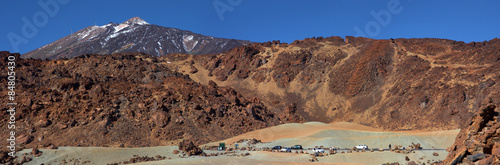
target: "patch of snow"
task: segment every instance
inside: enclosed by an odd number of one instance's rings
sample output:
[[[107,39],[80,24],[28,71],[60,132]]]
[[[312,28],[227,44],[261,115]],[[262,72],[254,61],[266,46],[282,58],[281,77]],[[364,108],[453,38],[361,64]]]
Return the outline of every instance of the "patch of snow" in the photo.
[[[107,24],[99,27],[102,28],[106,28],[112,25],[112,23]]]
[[[52,43],[45,45],[38,49],[44,48],[48,46],[52,45]]]
[[[160,42],[158,40],[157,44],[158,43],[160,49],[162,49],[162,46]]]
[[[92,26],[91,28],[77,34],[79,40],[82,39],[84,39],[86,37],[92,32],[96,29],[100,27],[98,26]]]
[[[114,27],[115,30],[114,33],[118,32],[123,29],[129,26],[128,24],[119,24],[119,25]]]
[[[60,46],[55,47],[54,49],[49,52],[50,53],[55,53],[57,50],[62,48],[62,46],[58,45]]]
[[[168,61],[166,62],[170,64],[172,62]]]
[[[128,33],[138,28],[133,28],[131,29],[130,29],[120,32],[121,34]]]
[[[115,33],[110,35],[106,38],[105,39],[106,43],[109,39],[117,37],[120,33]]]
[[[140,21],[135,21],[134,24],[143,25],[148,25],[149,23],[143,20],[138,20]]]
[[[173,40],[171,40],[174,45],[175,45],[178,50],[179,48],[179,47],[176,42],[172,39]]]
[[[194,36],[192,35],[183,35],[183,45],[184,49],[188,52],[194,49],[195,46],[197,45],[198,41],[193,41]]]
[[[219,47],[224,48],[224,46],[228,43],[225,42]]]
[[[138,17],[133,17],[135,18],[132,18],[128,20],[125,22],[124,23],[124,24],[135,25],[133,24],[142,25],[149,25],[149,23],[148,23],[142,19]]]
[[[88,39],[88,41],[93,39],[99,35],[97,34],[94,35]]]
[[[193,40],[194,36],[192,35],[183,35],[183,40],[185,41],[189,41]]]
[[[114,38],[120,35],[121,34],[129,33],[130,32],[138,28],[136,27],[132,28],[127,30],[121,31],[117,33],[116,32],[112,34],[105,38],[106,43],[109,39],[110,39]]]

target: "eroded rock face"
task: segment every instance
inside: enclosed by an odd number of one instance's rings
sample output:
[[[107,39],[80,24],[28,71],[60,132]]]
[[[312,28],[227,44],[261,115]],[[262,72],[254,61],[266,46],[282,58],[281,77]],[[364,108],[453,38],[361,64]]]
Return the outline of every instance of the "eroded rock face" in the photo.
[[[320,121],[324,122],[349,121],[391,130],[437,130],[462,128],[473,113],[479,110],[480,103],[490,95],[492,91],[500,90],[500,38],[478,43],[466,43],[442,39],[401,39],[379,40],[351,37],[342,38],[336,37],[324,38],[320,37],[294,41],[291,45],[276,41],[239,47],[220,54],[195,56],[186,55],[181,59],[178,55],[164,57],[178,64],[175,68],[197,68],[197,73],[188,73],[192,77],[200,77],[194,80],[207,85],[209,80],[225,84],[241,92],[244,96],[258,98],[271,109],[286,110],[279,115],[285,116],[286,112],[295,112],[308,121]],[[187,73],[193,69],[186,69]]]
[[[185,75],[167,68],[168,63],[162,59],[139,53],[124,53],[108,55],[84,55],[69,59],[47,60],[20,59],[18,53],[16,63],[16,100],[18,104],[16,108],[16,127],[20,128],[16,134],[21,138],[23,147],[47,146],[51,144],[58,146],[117,146],[130,147],[153,146],[164,144],[177,144],[179,139],[191,139],[196,145],[224,139],[246,132],[271,126],[281,123],[286,118],[279,118],[275,112],[270,110],[257,99],[243,97],[240,93],[229,87],[221,87],[214,83],[209,86],[195,82]],[[8,132],[7,125],[1,125],[0,138],[7,139]],[[7,76],[6,67],[3,67],[0,76],[0,83],[6,84]],[[7,113],[0,113],[1,123],[6,123],[9,118]],[[0,58],[4,59],[11,54],[7,52],[1,52]],[[1,66],[6,66],[7,60],[0,60]],[[1,91],[6,91],[6,86],[0,86]],[[6,104],[6,99],[2,99],[1,104]]]
[[[499,116],[500,109],[498,106],[498,101],[489,100],[481,110],[473,116],[466,128],[462,129],[456,139],[455,143],[449,149],[448,147],[449,154],[444,162],[446,164],[458,164],[462,163],[467,164],[471,164],[475,163],[482,164],[500,164],[500,115]]]

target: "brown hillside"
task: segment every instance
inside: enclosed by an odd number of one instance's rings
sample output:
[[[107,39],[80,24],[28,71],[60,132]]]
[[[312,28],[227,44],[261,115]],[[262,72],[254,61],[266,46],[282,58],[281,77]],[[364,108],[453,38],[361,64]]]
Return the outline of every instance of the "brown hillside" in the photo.
[[[276,125],[289,119],[274,113],[263,104],[257,98],[245,97],[230,87],[220,87],[214,82],[203,85],[193,81],[188,76],[167,69],[162,60],[149,55],[125,53],[109,55],[85,55],[70,59],[46,60],[20,59],[18,54],[14,54],[18,58],[16,67],[17,83],[16,87],[17,97],[17,104],[16,123],[18,144],[25,147],[45,146],[52,144],[59,146],[123,146],[128,147],[151,146],[175,144],[181,139],[190,139],[199,144],[220,140],[254,130]],[[7,125],[2,125],[0,132],[0,138],[7,139],[8,132]],[[1,65],[6,67],[8,52],[1,52]],[[7,84],[7,72],[2,68],[0,80],[3,84]],[[1,123],[7,123],[9,113],[0,113]],[[3,99],[1,104],[6,105],[7,100]],[[6,91],[8,87],[2,86],[2,91]],[[290,113],[290,119],[297,116]],[[1,109],[6,112],[7,106]]]
[[[308,121],[337,122],[346,121],[388,130],[438,130],[463,128],[447,160],[468,162],[463,156],[485,153],[484,161],[494,162],[497,158],[498,141],[497,120],[500,97],[500,39],[476,43],[466,43],[441,39],[402,39],[376,40],[365,38],[320,37],[294,41],[291,45],[277,41],[238,47],[223,53],[197,56],[184,54],[170,54],[161,58],[139,53],[129,53],[106,55],[84,55],[68,59],[46,60],[20,59],[17,53],[16,78],[18,143],[23,147],[46,146],[52,144],[66,146],[119,146],[132,147],[176,144],[182,139],[190,139],[199,144],[221,140],[250,131],[280,124]],[[0,73],[0,82],[7,85],[7,74],[5,66]],[[1,52],[1,65],[6,66],[8,52]],[[0,130],[0,138],[7,138],[7,125]],[[1,122],[7,123],[8,113],[1,113]],[[7,91],[7,86],[1,86],[1,91]],[[1,103],[8,103],[5,98]]]
[[[346,37],[345,40],[339,37],[320,38],[293,41],[290,45],[276,41],[236,48],[224,53],[213,55],[194,56],[177,54],[163,57],[175,64],[171,66],[187,74],[195,81],[206,84],[211,80],[222,86],[229,86],[240,92],[245,96],[260,98],[264,104],[273,109],[295,111],[308,121],[318,121],[327,122],[348,121],[393,130],[430,130],[455,129],[465,125],[464,121],[468,120],[474,112],[479,111],[480,103],[486,99],[499,99],[497,95],[492,95],[491,91],[499,91],[500,69],[500,39],[477,43],[466,43],[441,39],[404,39],[376,40],[364,38]]]

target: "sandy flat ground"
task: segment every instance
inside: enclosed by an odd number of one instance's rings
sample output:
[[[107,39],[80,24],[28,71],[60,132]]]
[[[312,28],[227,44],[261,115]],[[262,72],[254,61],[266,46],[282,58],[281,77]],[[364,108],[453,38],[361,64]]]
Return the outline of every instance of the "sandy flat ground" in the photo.
[[[231,147],[240,139],[248,139],[255,138],[264,141],[251,146],[259,148],[280,145],[284,146],[301,145],[305,148],[311,148],[315,146],[324,146],[328,148],[334,146],[341,148],[350,148],[359,144],[365,144],[372,148],[383,148],[387,149],[389,144],[408,146],[412,142],[421,144],[424,150],[418,150],[414,153],[404,154],[386,151],[382,152],[374,152],[342,153],[318,158],[319,162],[313,164],[380,164],[388,162],[399,162],[404,163],[407,155],[411,160],[423,162],[442,160],[447,156],[446,148],[452,145],[459,130],[424,132],[408,131],[390,132],[359,125],[350,123],[334,123],[328,124],[316,122],[302,123],[295,123],[285,124],[251,132],[221,141]],[[41,157],[37,157],[27,164],[65,164],[98,164],[119,163],[129,160],[135,155],[153,157],[157,155],[165,156],[167,160],[136,163],[140,164],[253,164],[309,164],[308,160],[311,156],[307,154],[281,153],[262,151],[236,151],[237,155],[248,152],[250,156],[230,156],[224,155],[213,157],[196,157],[182,158],[172,153],[178,146],[162,146],[158,147],[138,148],[115,148],[93,147],[60,147],[56,150],[40,149],[43,153]],[[218,145],[219,142],[213,142],[205,145]],[[244,146],[250,145],[245,142],[237,145]],[[219,151],[205,151],[210,154]],[[432,156],[435,151],[440,156]],[[23,150],[20,154],[32,150]]]
[[[389,145],[401,145],[406,147],[412,143],[420,143],[424,149],[445,149],[453,144],[455,138],[460,130],[436,131],[430,132],[404,131],[390,132],[356,124],[343,122],[327,124],[318,122],[309,122],[304,124],[296,123],[286,124],[254,131],[221,141],[227,144],[231,144],[241,139],[248,139],[255,138],[269,143],[265,143],[257,144],[256,147],[272,147],[276,145],[286,146],[301,145],[305,148],[312,148],[315,146],[322,146],[329,147],[334,146],[338,148],[351,148],[357,145],[362,144],[368,145],[371,148],[381,148],[388,149]],[[218,145],[219,142],[213,142],[206,145]],[[238,144],[241,146],[245,146],[245,144]]]

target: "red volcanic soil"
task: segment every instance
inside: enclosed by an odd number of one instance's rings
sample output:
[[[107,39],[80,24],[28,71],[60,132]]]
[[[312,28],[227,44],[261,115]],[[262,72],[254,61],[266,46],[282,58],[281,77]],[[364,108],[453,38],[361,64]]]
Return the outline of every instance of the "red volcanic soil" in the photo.
[[[205,85],[195,82],[185,75],[167,68],[162,60],[149,55],[137,53],[125,53],[109,55],[84,55],[69,59],[47,60],[20,59],[18,54],[12,54],[17,57],[15,70],[16,74],[16,127],[17,144],[23,147],[44,147],[52,144],[58,146],[110,146],[133,147],[168,145],[176,144],[183,139],[189,139],[199,144],[225,139],[246,132],[279,124],[283,121],[256,98],[246,98],[230,87],[220,87],[214,82]],[[7,73],[5,66],[0,74],[0,80],[3,84],[7,84]],[[0,131],[0,137],[6,140],[9,130],[5,124]],[[6,66],[8,52],[1,52],[1,65]],[[7,124],[9,118],[8,113],[0,113],[0,121]],[[6,105],[7,99],[2,99],[2,104]],[[3,91],[7,90],[6,86],[1,86]],[[3,112],[8,109],[4,105]]]
[[[320,37],[294,41],[288,44],[277,41],[240,47],[221,54],[196,56],[184,55],[172,55],[165,57],[174,64],[172,66],[187,74],[195,81],[206,84],[210,81],[241,91],[244,96],[257,97],[266,105],[282,111],[299,113],[306,121],[339,122],[348,121],[390,130],[438,130],[463,128],[471,115],[480,110],[482,101],[490,99],[496,100],[500,98],[491,92],[500,90],[500,39],[476,43],[466,43],[442,39],[402,39],[376,40],[365,38],[346,37],[345,40],[339,37],[324,38]]]

